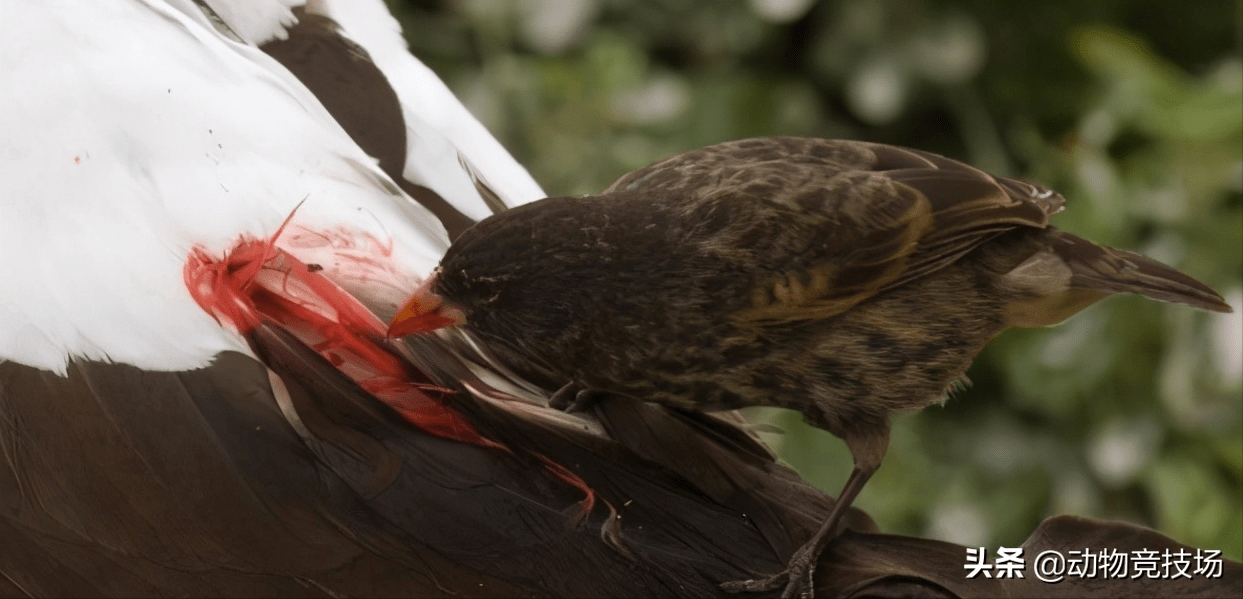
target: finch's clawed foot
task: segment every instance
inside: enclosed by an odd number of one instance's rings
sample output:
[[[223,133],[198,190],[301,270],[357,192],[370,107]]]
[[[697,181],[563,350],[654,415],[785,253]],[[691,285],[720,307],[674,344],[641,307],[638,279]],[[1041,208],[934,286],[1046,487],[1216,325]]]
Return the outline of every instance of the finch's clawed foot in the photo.
[[[814,551],[813,547],[803,546],[791,558],[786,569],[768,578],[757,580],[733,581],[720,584],[720,588],[729,593],[766,592],[785,586],[781,595],[782,599],[792,599],[796,597],[803,599],[812,599],[814,595],[814,573],[818,558],[819,551]]]

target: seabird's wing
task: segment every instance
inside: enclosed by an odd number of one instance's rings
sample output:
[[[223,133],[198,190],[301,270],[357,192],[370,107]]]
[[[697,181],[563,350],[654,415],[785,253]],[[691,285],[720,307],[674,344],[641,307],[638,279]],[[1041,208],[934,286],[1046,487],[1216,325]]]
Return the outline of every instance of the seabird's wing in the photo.
[[[356,128],[262,47],[299,34],[289,15],[333,4],[262,3],[250,6],[184,0],[12,1],[0,5],[0,135],[7,141],[0,165],[0,252],[8,261],[0,273],[0,588],[0,594],[37,595],[711,595],[719,582],[778,567],[827,506],[827,499],[781,466],[754,454],[729,469],[729,485],[710,501],[696,487],[694,471],[679,473],[636,456],[592,424],[541,407],[539,393],[495,370],[462,338],[422,350],[383,339],[381,324],[438,261],[449,241],[440,219],[408,195]],[[511,181],[490,155],[451,128],[442,134],[467,185],[417,180],[465,216],[486,213],[479,180],[506,202],[528,200],[539,188]],[[425,114],[424,121],[462,125],[466,115],[455,102],[449,117]],[[726,461],[732,451],[710,441],[689,446]],[[351,11],[341,27],[368,31]],[[408,150],[401,173],[423,155]],[[599,501],[585,515],[587,492]],[[318,48],[351,49],[325,40]],[[391,82],[404,76],[380,67]],[[408,80],[392,87],[419,90]]]

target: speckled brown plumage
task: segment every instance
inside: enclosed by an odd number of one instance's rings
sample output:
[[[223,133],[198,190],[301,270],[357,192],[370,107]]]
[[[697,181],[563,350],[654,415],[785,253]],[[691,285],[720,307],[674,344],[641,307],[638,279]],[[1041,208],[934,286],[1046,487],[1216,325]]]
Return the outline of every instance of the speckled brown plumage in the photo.
[[[1210,288],[1159,263],[1130,252],[1100,247],[1049,226],[1048,218],[1063,208],[1063,197],[1042,187],[989,175],[970,166],[929,153],[871,143],[795,138],[761,138],[721,144],[686,153],[626,175],[598,196],[546,199],[492,217],[461,235],[445,256],[431,291],[465,314],[466,327],[512,368],[546,384],[625,395],[691,410],[716,410],[751,405],[774,405],[800,410],[810,422],[846,440],[857,466],[822,532],[792,559],[790,572],[731,590],[754,590],[786,585],[786,594],[810,587],[812,565],[844,510],[882,460],[887,446],[890,414],[940,401],[987,341],[1006,327],[1052,325],[1108,294],[1128,291],[1220,312],[1230,309]]]

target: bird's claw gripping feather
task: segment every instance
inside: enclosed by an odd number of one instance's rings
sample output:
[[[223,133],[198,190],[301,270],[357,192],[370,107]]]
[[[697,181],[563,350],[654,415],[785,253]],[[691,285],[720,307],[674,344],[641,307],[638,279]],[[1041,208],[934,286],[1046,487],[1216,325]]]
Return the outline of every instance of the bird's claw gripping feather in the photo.
[[[819,552],[812,546],[803,546],[791,557],[785,569],[767,578],[756,580],[731,581],[719,585],[722,590],[729,593],[752,593],[772,591],[784,587],[781,595],[782,599],[792,599],[796,597],[803,599],[812,599],[814,595],[814,574]]]

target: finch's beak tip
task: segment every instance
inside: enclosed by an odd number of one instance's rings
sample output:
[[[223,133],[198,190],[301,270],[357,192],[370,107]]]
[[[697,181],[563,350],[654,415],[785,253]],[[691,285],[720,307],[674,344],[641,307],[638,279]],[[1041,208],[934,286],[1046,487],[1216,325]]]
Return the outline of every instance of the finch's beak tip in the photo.
[[[439,296],[416,293],[399,311],[390,324],[386,332],[388,339],[464,324],[467,319],[462,311],[446,303]]]

